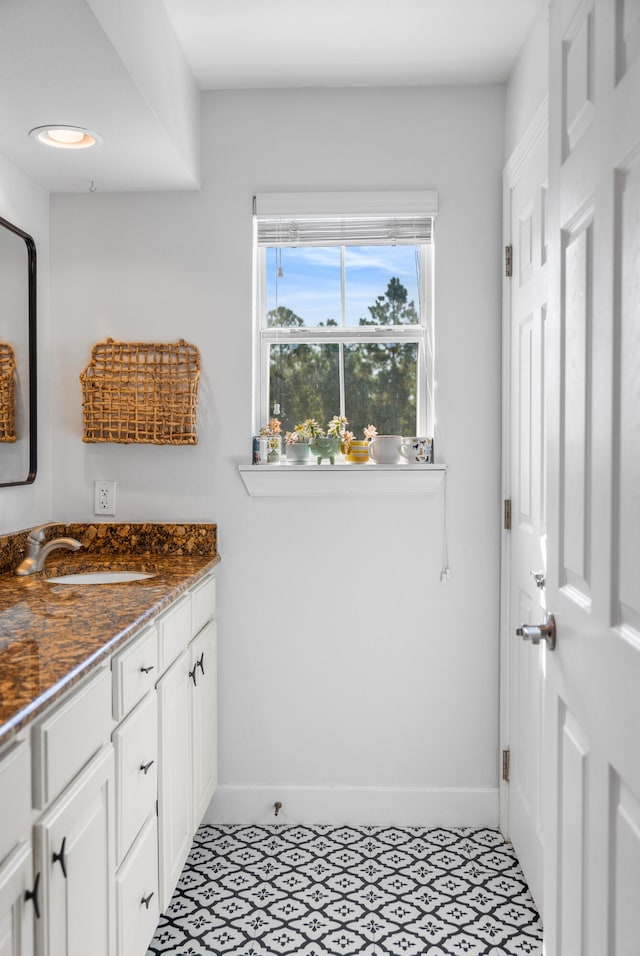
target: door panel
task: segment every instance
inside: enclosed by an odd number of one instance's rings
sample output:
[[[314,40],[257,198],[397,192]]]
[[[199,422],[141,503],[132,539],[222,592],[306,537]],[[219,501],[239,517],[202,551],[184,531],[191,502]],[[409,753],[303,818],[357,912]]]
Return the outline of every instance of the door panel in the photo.
[[[585,605],[590,599],[589,533],[588,524],[590,519],[591,375],[592,335],[591,331],[592,275],[592,221],[588,218],[565,234],[562,283],[564,290],[562,339],[571,342],[571,349],[565,353],[564,367],[562,371],[562,397],[565,425],[563,432],[561,456],[562,494],[561,504],[562,552],[562,581],[575,591],[575,598]]]
[[[559,951],[568,956],[583,956],[583,914],[585,891],[585,836],[586,813],[584,799],[586,791],[589,744],[582,730],[563,704],[560,718],[561,738],[560,742],[562,775],[561,786],[562,801],[559,806],[559,821],[560,855],[563,862],[560,890],[564,917]]]
[[[550,9],[549,254],[551,285],[548,316],[547,392],[549,537],[547,607],[556,614],[557,650],[546,655],[544,778],[545,828],[545,956],[638,956],[640,935],[640,619],[640,286],[638,275],[640,257],[640,75],[637,35],[640,4],[626,0],[552,0]]]
[[[619,249],[618,297],[620,303],[617,360],[616,393],[617,441],[614,450],[614,463],[618,496],[618,509],[615,531],[617,540],[614,588],[615,615],[618,623],[626,624],[640,637],[640,446],[637,437],[640,432],[640,284],[638,280],[640,257],[640,155],[636,155],[627,168],[618,175],[618,204],[615,242]]]

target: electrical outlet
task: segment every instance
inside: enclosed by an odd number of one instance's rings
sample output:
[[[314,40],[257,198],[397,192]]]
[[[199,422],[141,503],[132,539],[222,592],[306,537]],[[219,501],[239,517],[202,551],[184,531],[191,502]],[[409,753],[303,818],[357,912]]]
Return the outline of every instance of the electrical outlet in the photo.
[[[94,514],[99,515],[116,515],[116,480],[94,480]]]

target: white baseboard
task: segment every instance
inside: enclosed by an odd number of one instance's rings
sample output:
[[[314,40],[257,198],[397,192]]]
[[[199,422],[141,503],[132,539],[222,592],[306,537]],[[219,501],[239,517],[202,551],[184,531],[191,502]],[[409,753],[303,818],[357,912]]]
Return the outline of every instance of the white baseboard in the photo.
[[[202,822],[212,824],[232,824],[373,825],[414,826],[434,827],[443,826],[497,827],[499,815],[499,788],[401,788],[274,786],[219,786]],[[276,817],[274,810],[276,800],[283,805]]]

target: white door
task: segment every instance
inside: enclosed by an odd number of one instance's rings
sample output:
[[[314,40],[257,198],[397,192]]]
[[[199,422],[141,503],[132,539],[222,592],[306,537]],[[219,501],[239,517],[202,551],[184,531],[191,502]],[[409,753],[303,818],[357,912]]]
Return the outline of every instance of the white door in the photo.
[[[37,925],[37,952],[65,956],[115,956],[114,779],[113,749],[110,745],[104,747],[37,822],[34,828],[36,863],[42,875],[42,916]]]
[[[217,630],[215,622],[209,622],[206,626],[190,644],[190,670],[194,671],[195,680],[190,688],[191,704],[193,801],[192,828],[196,828],[202,820],[216,788],[217,774]]]
[[[549,206],[550,305],[548,314],[549,552],[547,602],[557,621],[557,650],[546,655],[544,779],[545,783],[545,953],[550,956],[636,956],[640,953],[640,4],[635,0],[551,0],[551,46]]]
[[[31,843],[25,843],[16,848],[5,861],[0,869],[0,956],[34,956],[34,921],[37,917],[40,905],[39,882],[35,882],[33,877]]]
[[[545,334],[548,295],[547,248],[545,232],[548,155],[546,102],[505,170],[505,197],[509,215],[508,229],[513,252],[512,277],[508,280],[505,337],[509,374],[505,376],[505,445],[508,450],[505,494],[511,501],[511,530],[504,533],[505,592],[507,605],[504,612],[503,659],[507,686],[502,738],[510,753],[509,784],[503,783],[502,828],[514,845],[535,902],[542,909],[543,864],[541,767],[544,657],[537,648],[515,637],[518,624],[542,618],[546,569],[546,531],[544,387]]]

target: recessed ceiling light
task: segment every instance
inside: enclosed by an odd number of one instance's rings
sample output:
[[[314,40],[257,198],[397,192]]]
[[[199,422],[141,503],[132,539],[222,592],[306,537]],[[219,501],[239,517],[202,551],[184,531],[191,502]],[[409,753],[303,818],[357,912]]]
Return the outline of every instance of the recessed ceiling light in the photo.
[[[65,125],[48,125],[32,129],[29,134],[33,139],[45,145],[57,148],[68,149],[82,149],[102,144],[102,139],[96,132],[80,127]]]

